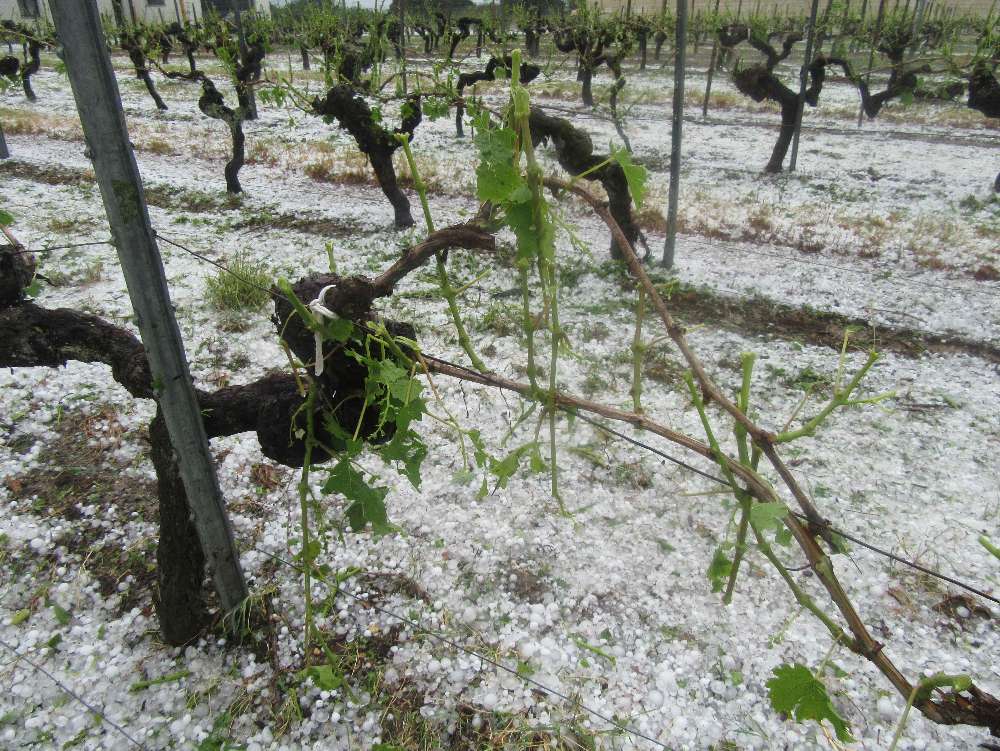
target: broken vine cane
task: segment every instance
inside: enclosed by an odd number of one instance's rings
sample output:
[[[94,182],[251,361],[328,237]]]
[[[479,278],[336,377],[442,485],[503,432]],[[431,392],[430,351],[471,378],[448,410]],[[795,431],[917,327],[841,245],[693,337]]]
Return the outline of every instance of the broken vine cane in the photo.
[[[573,193],[589,204],[621,242],[624,258],[630,271],[651,300],[671,338],[681,351],[707,402],[715,401],[742,426],[767,457],[795,498],[809,523],[805,525],[790,511],[782,520],[789,529],[847,625],[850,636],[827,618],[822,619],[836,641],[873,663],[905,699],[915,696],[915,687],[883,652],[883,645],[874,639],[836,575],[830,558],[817,542],[816,536],[822,537],[836,550],[829,528],[775,450],[775,435],[759,427],[728,399],[707,375],[699,359],[687,342],[683,328],[675,321],[632,248],[605,205],[581,186],[546,177],[545,184],[551,189]],[[973,685],[962,691],[941,692],[943,697],[935,702],[928,696],[919,696],[913,704],[929,719],[939,724],[965,724],[989,728],[992,734],[1000,736],[1000,700]],[[704,454],[705,445],[684,435],[684,440],[657,429],[655,432],[716,461],[721,467],[747,483],[747,491],[761,501],[782,503],[774,488],[746,466],[710,449]],[[635,415],[625,420],[637,426],[647,421],[641,416]]]

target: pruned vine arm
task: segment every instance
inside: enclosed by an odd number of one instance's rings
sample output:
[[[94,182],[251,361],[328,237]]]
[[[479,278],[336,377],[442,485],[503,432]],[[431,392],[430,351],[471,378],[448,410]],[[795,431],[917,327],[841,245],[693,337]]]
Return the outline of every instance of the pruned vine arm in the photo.
[[[400,258],[372,281],[375,297],[390,296],[397,283],[409,273],[420,266],[440,251],[458,248],[471,249],[495,253],[496,247],[495,237],[480,226],[471,223],[450,226],[433,232],[422,242],[407,249]]]

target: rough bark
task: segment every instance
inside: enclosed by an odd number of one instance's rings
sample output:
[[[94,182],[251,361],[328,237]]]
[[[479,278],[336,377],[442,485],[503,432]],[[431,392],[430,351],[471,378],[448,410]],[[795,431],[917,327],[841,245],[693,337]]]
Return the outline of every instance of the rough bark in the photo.
[[[161,413],[158,408],[156,416],[149,426],[150,456],[156,471],[159,505],[159,537],[157,551],[157,575],[158,591],[153,598],[163,638],[170,645],[183,645],[197,638],[209,624],[210,618],[203,586],[205,559],[193,520],[174,451]]]
[[[602,155],[594,155],[592,141],[588,134],[572,125],[569,121],[551,116],[536,108],[532,108],[529,119],[532,139],[536,144],[549,140],[555,148],[560,165],[571,175],[580,175],[605,161],[607,157]],[[634,245],[639,235],[639,227],[633,216],[631,198],[624,172],[619,164],[612,162],[587,174],[585,179],[600,182],[608,195],[610,211],[630,244]],[[609,250],[613,258],[622,258],[622,250],[613,236]]]
[[[179,22],[174,22],[167,27],[167,33],[174,38],[180,43],[189,65],[190,72],[193,72],[197,69],[194,55],[197,50],[199,45],[190,35],[187,30]]]
[[[41,66],[40,55],[42,43],[34,34],[34,32],[26,27],[16,25],[11,22],[5,22],[4,27],[12,30],[21,35],[26,41],[26,59],[20,70],[21,83],[26,98],[32,102],[38,101],[31,85],[31,77],[39,71]]]
[[[144,84],[157,109],[163,111],[168,109],[158,92],[150,75],[147,65],[147,57],[141,38],[136,34],[122,32],[120,43],[132,62],[136,75]]]
[[[967,106],[980,112],[988,118],[1000,118],[1000,83],[995,74],[986,63],[981,63],[975,66],[969,76],[969,82]]]
[[[447,59],[450,60],[454,57],[455,51],[459,43],[468,38],[471,34],[472,25],[477,27],[477,39],[481,41],[482,35],[481,22],[478,18],[468,17],[460,17],[457,22],[458,26],[456,31],[452,34],[451,43],[449,50]]]
[[[34,257],[19,246],[5,245],[0,245],[0,310],[10,306],[22,303],[25,298],[25,289],[30,285],[35,273]],[[0,341],[1,348],[4,342]]]
[[[459,137],[464,136],[463,122],[464,110],[463,94],[466,87],[484,81],[495,81],[499,70],[500,77],[509,80],[511,75],[512,61],[511,56],[505,56],[502,61],[494,56],[488,62],[485,70],[459,74],[457,85],[458,102],[456,106],[456,132]],[[540,68],[534,64],[522,63],[520,70],[519,80],[523,85],[532,81],[540,74]]]
[[[240,63],[237,67],[235,74],[236,79],[235,85],[239,107],[244,114],[243,120],[257,119],[251,95],[253,84],[261,79],[262,71],[262,65],[265,55],[265,50],[262,43],[255,41],[248,44],[242,54]]]
[[[368,156],[381,188],[394,210],[396,227],[409,227],[414,224],[408,199],[399,186],[391,157],[400,144],[395,134],[405,133],[412,137],[422,118],[419,96],[410,97],[407,101],[401,126],[393,131],[389,131],[373,121],[369,104],[349,86],[339,85],[331,88],[323,99],[315,98],[312,103],[313,112],[326,118],[332,118],[354,138],[360,151]]]
[[[990,118],[1000,118],[1000,83],[995,74],[986,63],[982,62],[975,66],[969,76],[969,82],[967,106],[980,112]],[[1000,173],[998,173],[994,182],[994,191],[1000,194]]]
[[[245,136],[242,125],[248,111],[241,105],[235,110],[227,106],[221,94],[207,77],[201,76],[203,92],[198,102],[199,109],[207,116],[224,122],[230,131],[232,146],[232,155],[224,170],[227,192],[234,195],[242,192],[242,187],[239,181],[238,174],[245,162]],[[246,95],[240,97],[242,102]]]
[[[15,37],[21,40],[24,56],[23,65],[21,60],[12,54],[0,58],[0,75],[13,81],[20,81],[26,97],[30,101],[35,102],[37,98],[31,86],[30,79],[40,68],[40,59],[41,41],[35,36],[35,32],[29,28],[9,20],[5,20],[0,23],[0,29],[9,32],[8,45],[10,47],[10,37]]]
[[[234,109],[229,107],[211,79],[202,72],[196,70],[186,73],[163,70],[167,78],[201,82],[203,92],[198,101],[199,110],[207,116],[225,123],[230,133],[231,141],[231,157],[223,170],[228,193],[235,195],[241,193],[243,189],[239,181],[239,172],[245,162],[245,135],[243,129],[243,123],[247,115],[247,109],[242,105]]]

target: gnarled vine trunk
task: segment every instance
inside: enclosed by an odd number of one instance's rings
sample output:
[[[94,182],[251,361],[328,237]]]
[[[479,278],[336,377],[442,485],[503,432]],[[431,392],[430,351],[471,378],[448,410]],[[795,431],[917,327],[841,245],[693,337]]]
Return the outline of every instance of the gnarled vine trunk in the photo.
[[[354,89],[345,85],[331,87],[324,98],[315,98],[312,103],[313,113],[334,119],[353,136],[360,151],[369,158],[380,187],[394,209],[396,227],[408,227],[414,224],[409,201],[399,186],[391,156],[400,145],[395,135],[405,133],[412,137],[422,118],[419,96],[412,96],[407,101],[401,126],[393,131],[388,131],[373,121],[370,107]]]
[[[549,140],[555,148],[559,164],[571,175],[575,176],[591,170],[585,179],[600,182],[608,195],[610,211],[630,245],[634,246],[639,236],[639,227],[633,215],[631,198],[625,173],[617,162],[611,162],[598,169],[592,169],[605,161],[606,156],[594,155],[592,141],[588,134],[574,126],[567,120],[551,116],[536,108],[531,108],[529,120],[532,139],[536,144]],[[610,252],[613,258],[621,258],[623,252],[617,241],[612,237]]]

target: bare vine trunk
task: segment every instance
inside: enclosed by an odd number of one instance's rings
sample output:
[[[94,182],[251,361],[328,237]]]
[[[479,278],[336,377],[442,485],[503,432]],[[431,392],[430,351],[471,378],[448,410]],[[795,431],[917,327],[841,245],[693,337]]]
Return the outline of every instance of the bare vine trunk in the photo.
[[[157,571],[158,591],[154,599],[163,639],[169,644],[180,645],[191,641],[204,631],[210,621],[204,595],[205,558],[197,534],[175,456],[160,409],[149,426],[151,450],[150,456],[156,470],[160,518],[157,554]]]

